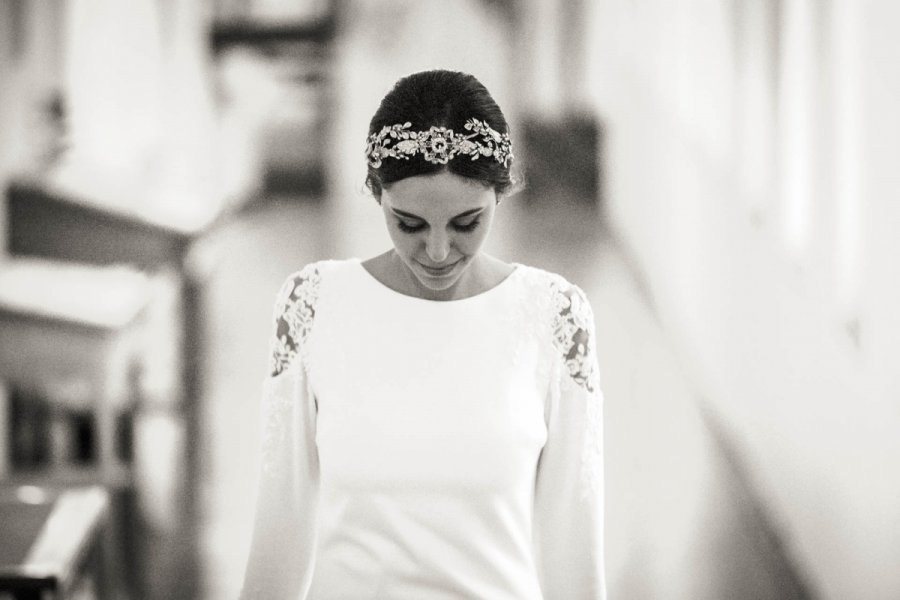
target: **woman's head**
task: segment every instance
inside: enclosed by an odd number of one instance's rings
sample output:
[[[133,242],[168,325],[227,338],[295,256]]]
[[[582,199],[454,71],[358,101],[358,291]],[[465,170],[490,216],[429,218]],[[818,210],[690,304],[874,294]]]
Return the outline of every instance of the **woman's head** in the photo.
[[[436,70],[412,74],[399,80],[384,98],[370,123],[369,134],[367,186],[379,201],[384,189],[399,181],[415,176],[432,175],[445,171],[492,189],[498,198],[509,191],[512,186],[511,167],[512,158],[508,136],[508,125],[502,112],[485,87],[472,75],[459,72]],[[387,133],[386,128],[413,138],[407,145],[419,143],[420,149],[407,148],[398,155],[379,159],[378,150],[402,140]],[[441,153],[445,141],[450,141],[459,152]],[[419,150],[434,143],[437,156]],[[446,129],[454,132],[452,139]]]

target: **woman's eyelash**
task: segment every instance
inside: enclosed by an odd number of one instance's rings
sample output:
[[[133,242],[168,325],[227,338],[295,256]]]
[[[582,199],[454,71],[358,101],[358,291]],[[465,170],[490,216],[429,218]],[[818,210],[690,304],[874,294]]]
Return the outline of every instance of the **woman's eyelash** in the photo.
[[[410,225],[401,220],[398,220],[398,226],[400,230],[408,233],[412,233],[420,231],[426,226],[424,224],[414,225]]]
[[[469,223],[464,225],[456,224],[452,224],[452,227],[456,230],[463,233],[468,233],[474,231],[480,223],[480,219],[475,219]],[[402,220],[398,220],[398,228],[402,231],[408,233],[414,233],[422,230],[427,226],[423,224],[413,225],[408,224]]]
[[[473,231],[477,228],[480,222],[480,219],[475,219],[469,223],[465,225],[454,224],[453,227],[458,231],[466,233]]]

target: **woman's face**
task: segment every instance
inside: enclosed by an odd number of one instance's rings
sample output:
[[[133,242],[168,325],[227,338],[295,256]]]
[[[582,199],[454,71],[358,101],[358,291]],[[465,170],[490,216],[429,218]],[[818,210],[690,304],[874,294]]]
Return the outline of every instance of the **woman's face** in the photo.
[[[414,276],[415,281],[434,297],[434,293],[450,289],[456,284],[478,256],[491,226],[496,203],[496,194],[493,188],[484,186],[480,183],[445,171],[434,175],[409,177],[382,189],[381,202],[388,229],[398,256]]]

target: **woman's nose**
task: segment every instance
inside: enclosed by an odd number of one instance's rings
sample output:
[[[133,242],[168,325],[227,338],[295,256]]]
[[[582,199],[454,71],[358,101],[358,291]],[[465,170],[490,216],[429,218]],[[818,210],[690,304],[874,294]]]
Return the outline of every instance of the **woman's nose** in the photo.
[[[440,264],[444,262],[449,255],[450,245],[449,239],[445,232],[432,230],[429,233],[426,243],[426,252],[430,260],[436,264]]]

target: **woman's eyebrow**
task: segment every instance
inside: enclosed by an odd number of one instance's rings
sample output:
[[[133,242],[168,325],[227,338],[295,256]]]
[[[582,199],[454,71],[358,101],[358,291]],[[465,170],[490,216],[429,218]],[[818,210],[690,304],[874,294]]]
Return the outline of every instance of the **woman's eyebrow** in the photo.
[[[397,215],[402,217],[424,221],[425,219],[414,214],[410,213],[391,207],[391,211]],[[478,207],[463,212],[458,214],[450,219],[453,220],[471,215],[483,211],[485,207]]]

